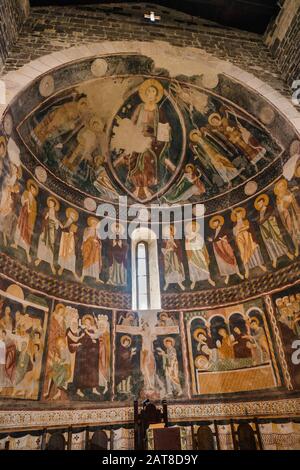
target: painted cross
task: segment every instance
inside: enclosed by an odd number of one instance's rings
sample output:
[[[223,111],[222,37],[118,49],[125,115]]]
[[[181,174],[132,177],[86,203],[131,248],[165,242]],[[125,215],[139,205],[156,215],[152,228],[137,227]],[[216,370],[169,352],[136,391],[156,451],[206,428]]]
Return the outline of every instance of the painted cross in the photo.
[[[151,11],[150,14],[144,14],[144,18],[148,19],[152,22],[159,21],[161,20],[161,17],[160,16],[156,16],[154,11]]]

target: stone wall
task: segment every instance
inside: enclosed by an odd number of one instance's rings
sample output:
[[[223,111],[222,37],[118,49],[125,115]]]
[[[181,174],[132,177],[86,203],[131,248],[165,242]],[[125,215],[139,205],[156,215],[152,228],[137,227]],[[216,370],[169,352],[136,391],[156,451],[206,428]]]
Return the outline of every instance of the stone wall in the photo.
[[[286,0],[283,5],[281,12],[276,19],[273,24],[271,24],[267,33],[265,41],[266,45],[270,47],[270,50],[275,59],[279,69],[282,74],[282,78],[290,85],[292,85],[293,81],[300,78],[300,51],[299,47],[300,41],[300,0]]]
[[[217,57],[231,62],[256,76],[287,96],[291,94],[289,89],[282,80],[275,63],[260,35],[222,27],[214,23],[154,5],[155,12],[161,16],[161,22],[154,24],[149,24],[143,17],[144,13],[150,9],[149,4],[132,4],[121,6],[114,6],[54,7],[32,8],[31,13],[24,26],[17,42],[11,49],[5,68],[4,73],[17,69],[31,61],[46,54],[75,46],[107,40],[140,40],[144,41],[159,40],[167,41],[176,46],[191,46],[203,49]]]
[[[18,34],[20,28],[23,21],[24,17],[28,15],[29,11],[29,0],[1,0],[0,3],[0,71],[3,67],[6,59],[8,55],[10,50],[14,45],[16,41]]]

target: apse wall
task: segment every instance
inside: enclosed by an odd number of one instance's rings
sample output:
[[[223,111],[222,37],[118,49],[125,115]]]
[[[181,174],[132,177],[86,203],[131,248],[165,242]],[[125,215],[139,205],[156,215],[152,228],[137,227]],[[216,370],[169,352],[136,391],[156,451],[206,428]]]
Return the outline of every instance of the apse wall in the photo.
[[[87,410],[98,408],[97,420],[127,421],[134,398],[168,399],[172,417],[193,419],[200,416],[233,415],[297,414],[300,379],[295,343],[299,338],[300,293],[298,283],[300,231],[299,170],[300,142],[292,107],[261,82],[229,64],[215,59],[206,53],[190,48],[127,42],[101,45],[70,51],[66,61],[61,55],[48,60],[47,71],[36,68],[36,78],[28,70],[27,84],[20,80],[19,93],[15,93],[3,115],[0,142],[1,188],[0,219],[1,339],[6,356],[0,384],[1,408],[19,411],[2,419],[15,426],[23,418],[21,409],[36,410],[26,415],[27,425],[34,419],[88,422],[95,418]],[[149,208],[153,203],[168,204],[171,208],[204,203],[205,246],[194,244],[189,230],[182,240],[159,240],[158,245],[162,310],[148,312],[131,310],[131,239],[100,240],[95,227],[102,218],[96,215],[98,206],[106,202],[120,212],[119,196],[127,196],[129,205],[138,202]],[[138,125],[147,115],[147,133],[138,134]],[[149,109],[149,92],[156,94]],[[17,75],[7,75],[8,86]],[[60,410],[61,414],[51,415],[50,410]]]

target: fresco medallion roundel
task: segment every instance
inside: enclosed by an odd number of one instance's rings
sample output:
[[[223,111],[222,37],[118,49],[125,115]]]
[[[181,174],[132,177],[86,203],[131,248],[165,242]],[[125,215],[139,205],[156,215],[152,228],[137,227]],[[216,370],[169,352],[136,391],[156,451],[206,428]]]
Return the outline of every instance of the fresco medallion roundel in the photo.
[[[110,137],[110,154],[109,162],[112,173],[121,187],[135,199],[141,202],[149,201],[163,193],[171,185],[181,168],[186,144],[185,131],[183,118],[176,104],[168,94],[163,82],[153,78],[147,78],[141,83],[136,91],[131,94],[119,110],[113,120]]]

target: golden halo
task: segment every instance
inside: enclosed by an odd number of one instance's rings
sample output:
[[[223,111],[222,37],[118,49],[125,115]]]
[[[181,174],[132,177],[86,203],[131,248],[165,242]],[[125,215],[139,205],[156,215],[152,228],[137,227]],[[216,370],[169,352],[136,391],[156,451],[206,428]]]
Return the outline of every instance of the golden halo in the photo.
[[[215,127],[219,127],[221,124],[222,119],[220,114],[218,113],[213,113],[209,116],[208,121],[208,122],[211,126]],[[212,121],[217,118],[219,122],[217,123],[219,124],[213,124]]]
[[[39,192],[39,188],[37,184],[33,179],[29,179],[27,182],[27,188],[29,191],[31,186],[33,186],[35,189],[35,196],[37,196]]]
[[[87,225],[90,227],[94,225],[94,224],[98,225],[99,221],[99,220],[94,217],[88,217],[87,221]]]
[[[56,312],[60,309],[62,308],[65,312],[66,306],[64,304],[60,303],[59,303],[57,304],[56,305],[54,311],[55,312]]]
[[[242,218],[244,219],[246,216],[246,209],[242,207],[240,207],[233,209],[233,210],[231,214],[231,220],[234,222],[238,221],[237,220],[237,213],[240,212],[242,213]]]
[[[132,342],[132,340],[130,336],[126,335],[125,335],[121,337],[120,342],[121,345],[124,346],[124,343],[127,339],[129,342],[129,346],[131,346]]]
[[[255,209],[259,211],[260,210],[258,206],[259,202],[263,200],[264,206],[268,206],[270,198],[269,197],[267,194],[260,194],[255,200],[254,205]]]
[[[195,171],[195,165],[190,163],[185,166],[185,171],[187,171],[187,169],[193,169],[191,170]]]
[[[223,226],[225,221],[224,222],[224,217],[220,215],[215,215],[217,216],[212,217],[209,222],[209,225],[212,230],[213,228],[213,226],[214,222],[218,221],[221,226]]]
[[[201,133],[200,132],[198,129],[195,129],[190,132],[189,137],[191,141],[191,142],[195,143],[197,142],[199,137],[201,137]]]
[[[286,188],[287,190],[288,185],[287,181],[285,179],[281,179],[275,184],[274,189],[274,194],[277,196],[280,191],[279,187],[280,188],[283,184],[285,190]]]
[[[205,336],[207,336],[207,334],[205,330],[202,328],[201,327],[197,328],[193,333],[193,336],[196,341],[199,341],[198,337],[200,333],[204,335]]]
[[[51,196],[47,198],[47,205],[49,205],[49,202],[52,201],[54,202],[54,205],[55,211],[58,211],[60,207],[60,205],[59,201],[55,198]]]
[[[166,344],[167,342],[171,342],[171,343],[174,348],[175,342],[174,338],[170,337],[168,337],[164,339],[163,342],[164,346],[167,347]]]
[[[85,321],[89,319],[94,326],[94,322],[95,323],[93,316],[91,314],[87,314],[83,316],[81,320],[81,322],[83,325]]]
[[[147,100],[146,92],[150,87],[154,87],[157,91],[157,96],[154,103],[158,103],[161,99],[162,98],[164,93],[164,89],[162,85],[158,80],[154,79],[147,79],[140,85],[139,90],[139,95],[143,102],[146,102]]]
[[[5,156],[6,154],[7,149],[7,145],[6,140],[4,136],[0,136],[0,144],[3,144],[4,148],[4,151],[0,153],[0,158]]]
[[[69,218],[67,219],[72,218],[73,221],[76,222],[78,221],[79,215],[77,211],[75,209],[71,208],[67,208],[66,213],[66,217]]]

